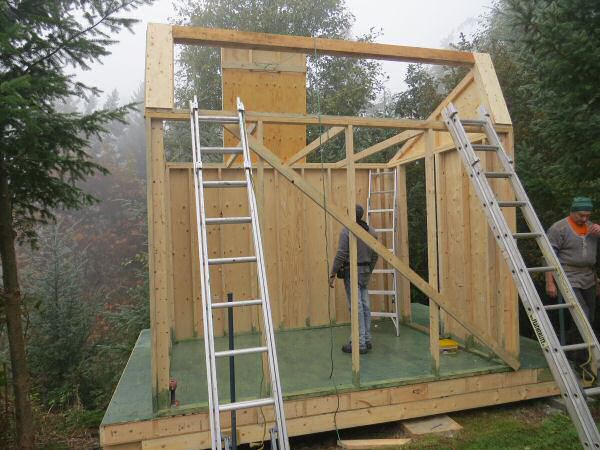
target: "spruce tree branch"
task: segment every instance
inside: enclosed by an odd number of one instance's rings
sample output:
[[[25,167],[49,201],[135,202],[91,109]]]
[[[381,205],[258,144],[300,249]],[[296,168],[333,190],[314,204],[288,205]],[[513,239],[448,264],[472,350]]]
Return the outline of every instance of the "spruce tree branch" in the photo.
[[[114,14],[122,10],[127,10],[127,8],[140,0],[129,0],[128,2],[122,3],[113,9],[108,9],[105,14],[100,17],[97,21],[88,27],[80,31],[67,39],[54,49],[45,55],[39,58],[27,67],[24,73],[28,73],[37,65],[47,60],[55,55],[67,46],[70,42],[92,31],[102,24]]]

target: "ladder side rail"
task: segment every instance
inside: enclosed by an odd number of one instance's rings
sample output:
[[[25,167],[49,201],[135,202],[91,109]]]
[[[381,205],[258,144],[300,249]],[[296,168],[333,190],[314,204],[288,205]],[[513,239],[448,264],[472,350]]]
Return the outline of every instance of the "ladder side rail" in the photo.
[[[393,229],[392,244],[393,253],[395,256],[398,248],[398,206],[397,196],[398,182],[398,166],[394,170],[393,184],[392,215],[392,227]],[[396,336],[399,336],[400,332],[400,310],[399,304],[400,300],[398,294],[398,274],[397,270],[394,270],[392,276],[392,281],[394,294],[393,298],[395,318],[394,323],[396,331]]]
[[[210,303],[211,299],[210,282],[210,272],[208,266],[208,258],[205,216],[202,164],[200,146],[197,97],[190,105],[191,114],[192,149],[194,172],[197,236],[199,245],[200,275],[202,290],[202,297],[203,323],[207,380],[211,384],[208,387],[209,415],[211,430],[211,446],[213,450],[221,449],[221,437],[219,407],[214,354],[214,336]]]
[[[572,417],[578,419],[573,421],[583,442],[600,445],[600,436],[593,420],[581,391],[578,386],[576,377],[570,367],[546,313],[536,288],[527,270],[504,217],[498,205],[492,190],[486,179],[481,165],[461,124],[456,122],[456,112],[449,108],[444,110],[444,118],[470,175],[478,197],[484,202],[484,210],[501,249],[510,268],[516,283],[521,298],[550,368],[565,398],[567,407]]]
[[[600,344],[592,328],[579,303],[554,250],[537,215],[533,209],[529,198],[519,178],[516,174],[512,159],[507,155],[495,130],[488,114],[482,109],[480,114],[485,123],[485,131],[491,144],[499,147],[499,156],[504,171],[514,173],[510,179],[517,200],[526,201],[528,205],[522,209],[523,215],[531,231],[541,234],[536,240],[547,263],[557,269],[553,274],[566,303],[572,304],[574,308],[568,308],[582,338],[594,344],[591,348],[595,369],[600,359]]]
[[[272,383],[272,394],[274,398],[274,404],[278,429],[279,448],[283,450],[289,450],[289,443],[285,418],[281,386],[277,364],[277,357],[270,302],[265,270],[265,264],[260,226],[252,176],[252,165],[246,132],[244,107],[238,97],[238,111],[240,134],[244,158],[244,169],[246,177],[250,215],[253,221],[253,238],[257,263],[257,272],[260,290],[260,295],[263,300],[262,304],[264,333],[266,342],[269,349],[268,354],[269,367]]]

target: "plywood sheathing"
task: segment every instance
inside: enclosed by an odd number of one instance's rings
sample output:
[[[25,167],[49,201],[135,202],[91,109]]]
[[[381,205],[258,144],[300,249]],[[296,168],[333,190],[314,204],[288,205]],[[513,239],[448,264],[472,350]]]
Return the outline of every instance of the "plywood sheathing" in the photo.
[[[223,94],[223,110],[237,111],[237,98],[241,97],[247,111],[306,114],[306,57],[302,54],[252,50],[222,49],[221,55]],[[283,159],[291,156],[306,145],[306,125],[286,125],[265,124],[263,134],[264,143],[275,151]],[[239,141],[230,134],[225,133],[225,146],[233,146]]]

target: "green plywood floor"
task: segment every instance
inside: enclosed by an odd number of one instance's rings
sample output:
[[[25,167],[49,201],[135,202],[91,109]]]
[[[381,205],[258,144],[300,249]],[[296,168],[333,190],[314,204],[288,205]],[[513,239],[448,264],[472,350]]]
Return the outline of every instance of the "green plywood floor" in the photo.
[[[349,338],[350,326],[336,326],[331,328],[318,328],[284,331],[278,332],[276,338],[280,373],[285,398],[305,394],[328,393],[334,391],[334,382],[338,389],[352,389],[351,356],[341,352],[340,348]],[[361,357],[361,387],[366,388],[377,386],[405,384],[431,380],[428,336],[411,328],[403,327],[399,337],[395,336],[391,321],[373,323],[373,351]],[[107,424],[149,419],[153,417],[152,412],[150,366],[150,330],[144,330],[140,336],[101,424]],[[192,340],[174,344],[172,350],[172,376],[178,381],[177,398],[182,406],[206,403],[207,391],[203,340]],[[458,354],[441,355],[440,378],[449,378],[508,370],[507,366],[461,350]],[[238,400],[257,397],[260,391],[260,357],[256,355],[244,355],[236,358],[236,381]],[[521,359],[523,368],[546,367],[544,358],[536,342],[523,338],[521,342]],[[229,373],[227,359],[218,361],[219,395],[222,402],[229,402]],[[236,336],[236,348],[257,346],[257,337],[252,335]],[[427,308],[415,304],[414,313],[416,321],[425,321]],[[216,339],[217,350],[226,349],[228,340],[224,337]],[[333,359],[333,378],[330,377]]]

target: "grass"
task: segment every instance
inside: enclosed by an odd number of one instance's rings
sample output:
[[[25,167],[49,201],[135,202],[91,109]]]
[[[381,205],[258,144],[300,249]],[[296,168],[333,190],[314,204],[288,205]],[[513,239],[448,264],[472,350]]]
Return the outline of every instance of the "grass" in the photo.
[[[449,414],[464,428],[458,432],[433,434],[413,438],[409,445],[398,447],[398,450],[464,450],[518,449],[522,450],[573,449],[581,448],[575,428],[567,414],[550,406],[546,400],[534,400],[515,404],[477,409]],[[399,422],[358,428],[350,430],[340,430],[341,439],[376,439],[408,437]],[[336,432],[293,438],[292,448],[299,449],[332,450],[338,448]],[[594,403],[590,408],[597,422],[600,417],[600,403]]]

